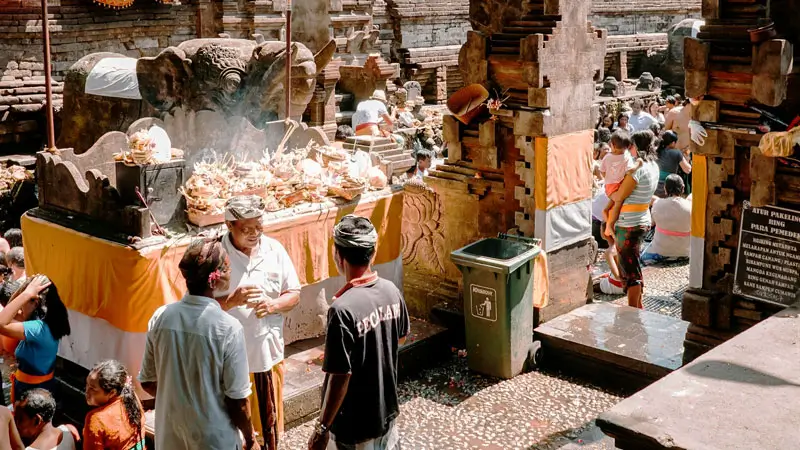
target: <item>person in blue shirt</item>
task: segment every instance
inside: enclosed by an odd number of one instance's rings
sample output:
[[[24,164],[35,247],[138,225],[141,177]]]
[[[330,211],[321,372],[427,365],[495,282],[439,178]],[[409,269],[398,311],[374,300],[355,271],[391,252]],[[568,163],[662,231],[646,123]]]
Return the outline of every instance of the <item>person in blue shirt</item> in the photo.
[[[18,367],[11,377],[12,381],[11,398],[12,403],[26,391],[36,388],[42,388],[52,392],[55,385],[53,372],[60,339],[71,333],[67,309],[60,299],[56,286],[51,283],[48,278],[42,275],[37,275],[26,280],[12,297],[7,306],[0,311],[0,334],[20,341],[15,351]]]

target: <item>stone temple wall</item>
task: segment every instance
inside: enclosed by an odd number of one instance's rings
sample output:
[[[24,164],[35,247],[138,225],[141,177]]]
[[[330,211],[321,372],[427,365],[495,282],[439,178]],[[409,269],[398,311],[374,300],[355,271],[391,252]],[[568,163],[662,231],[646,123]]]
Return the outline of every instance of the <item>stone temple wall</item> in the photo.
[[[89,53],[103,51],[116,52],[134,57],[154,55],[161,49],[195,37],[198,20],[198,0],[175,6],[164,6],[151,1],[140,1],[128,9],[112,10],[96,5],[87,0],[50,0],[51,49],[54,81],[58,82],[63,72],[81,57]],[[45,94],[40,0],[0,0],[0,155],[27,153],[41,149],[45,139],[45,124],[43,110]],[[54,87],[54,106],[59,109],[62,89],[60,83]]]
[[[50,13],[54,80],[59,81],[62,73],[82,56],[92,52],[111,51],[134,57],[149,56],[168,46],[196,37],[211,37],[224,32],[233,37],[249,37],[254,33],[262,33],[266,39],[280,39],[283,25],[282,13],[284,0],[261,1],[243,0],[182,0],[180,5],[161,5],[152,0],[137,0],[130,8],[113,10],[96,5],[89,0],[50,0]],[[331,27],[342,52],[351,32],[375,26],[381,31],[377,48],[387,61],[400,63],[402,79],[419,81],[428,102],[443,103],[449,95],[464,84],[457,66],[458,52],[471,28],[469,21],[469,0],[330,0]],[[44,122],[43,113],[44,88],[39,0],[0,0],[0,114],[0,154],[29,153],[42,147]],[[608,29],[610,36],[607,69],[621,65],[621,56],[631,76],[638,76],[636,67],[649,50],[666,48],[666,28],[683,18],[699,16],[701,0],[594,0],[590,18],[595,26]],[[59,108],[61,87],[55,86],[55,107]]]
[[[590,19],[595,27],[606,29],[610,36],[646,33],[666,33],[671,26],[687,18],[700,18],[701,12],[701,0],[594,0]]]
[[[605,63],[605,71],[608,76],[612,76],[619,80],[639,77],[645,69],[647,57],[654,52],[666,52],[668,45],[668,30],[686,18],[701,18],[701,0],[594,0],[590,19],[593,25],[607,30],[609,35]],[[663,74],[653,73],[658,76]]]

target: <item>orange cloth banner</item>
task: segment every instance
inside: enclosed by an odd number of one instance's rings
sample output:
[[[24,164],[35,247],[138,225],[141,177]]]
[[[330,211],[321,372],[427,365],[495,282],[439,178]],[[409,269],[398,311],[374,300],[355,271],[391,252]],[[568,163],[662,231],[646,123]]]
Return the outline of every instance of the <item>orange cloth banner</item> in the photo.
[[[551,137],[539,137],[535,139],[534,156],[536,173],[534,194],[537,210],[545,210],[591,198],[591,189],[593,177],[592,168],[593,130],[585,130],[577,132]]]
[[[85,315],[106,320],[115,327],[128,332],[146,332],[149,319],[158,307],[179,300],[186,287],[177,265],[190,241],[188,237],[159,246],[136,250],[124,245],[101,239],[36,218],[25,215],[22,220],[27,273],[44,273],[55,283],[66,306]],[[401,253],[402,192],[394,192],[359,204],[350,204],[297,215],[293,217],[266,221],[264,233],[282,243],[292,259],[302,285],[312,284],[338,275],[333,256],[332,227],[345,214],[354,214],[370,218],[379,234],[375,265],[396,260]]]

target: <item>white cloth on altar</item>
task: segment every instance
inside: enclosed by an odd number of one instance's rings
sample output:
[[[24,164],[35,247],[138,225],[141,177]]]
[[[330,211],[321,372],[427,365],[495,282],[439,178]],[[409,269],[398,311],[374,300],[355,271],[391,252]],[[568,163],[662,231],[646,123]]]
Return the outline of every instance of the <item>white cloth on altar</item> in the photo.
[[[136,71],[137,59],[125,57],[113,57],[102,59],[96,63],[87,77],[85,85],[85,93],[100,96],[120,98],[138,100],[142,99],[139,89],[138,80]]]

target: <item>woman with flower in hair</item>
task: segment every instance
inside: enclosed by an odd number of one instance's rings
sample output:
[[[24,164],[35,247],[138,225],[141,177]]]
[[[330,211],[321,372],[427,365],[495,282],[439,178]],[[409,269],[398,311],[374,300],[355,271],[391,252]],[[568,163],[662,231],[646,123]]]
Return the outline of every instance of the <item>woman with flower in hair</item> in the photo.
[[[144,450],[143,410],[132,384],[132,380],[125,366],[114,360],[107,360],[96,364],[87,377],[85,394],[88,405],[96,408],[87,414],[83,431],[83,450]]]
[[[192,242],[179,263],[188,291],[181,301],[160,307],[149,322],[144,355],[139,377],[143,390],[155,398],[156,411],[155,418],[155,448],[167,450],[229,450],[242,447],[246,450],[260,450],[251,421],[249,398],[252,392],[250,383],[244,331],[242,325],[222,309],[219,301],[214,298],[214,291],[227,289],[230,282],[230,263],[227,252],[219,238],[201,238]]]

